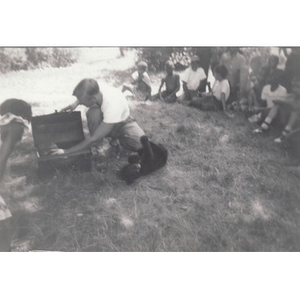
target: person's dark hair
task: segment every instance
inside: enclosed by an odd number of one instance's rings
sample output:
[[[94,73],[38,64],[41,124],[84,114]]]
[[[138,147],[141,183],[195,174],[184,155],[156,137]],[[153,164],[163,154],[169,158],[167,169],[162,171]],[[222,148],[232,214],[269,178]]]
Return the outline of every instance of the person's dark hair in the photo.
[[[145,71],[147,71],[148,67],[148,66],[147,62],[143,61],[142,61],[138,63],[137,66],[139,68]]]
[[[223,65],[217,65],[214,70],[215,72],[216,73],[222,76],[222,78],[226,78],[226,77],[228,73],[228,72],[227,68]]]
[[[96,95],[100,90],[99,86],[96,80],[94,79],[86,78],[88,79],[84,79],[79,82],[73,91],[73,96],[81,96],[84,94],[86,94],[90,96]]]
[[[31,105],[26,102],[26,101],[19,99],[11,98],[13,99],[8,99],[3,102],[0,107],[0,116],[10,113],[21,117],[29,122],[31,122],[32,116],[32,112]]]
[[[274,70],[274,71],[271,77],[272,77],[274,81],[275,78],[275,81],[279,83],[282,79],[283,74],[282,70],[278,69]]]
[[[172,60],[168,60],[165,62],[165,66],[169,66],[173,68],[174,70],[174,64]]]
[[[279,57],[276,55],[272,55],[268,58],[270,59],[268,60],[270,64],[271,59],[273,59],[276,63],[277,65],[279,62]]]

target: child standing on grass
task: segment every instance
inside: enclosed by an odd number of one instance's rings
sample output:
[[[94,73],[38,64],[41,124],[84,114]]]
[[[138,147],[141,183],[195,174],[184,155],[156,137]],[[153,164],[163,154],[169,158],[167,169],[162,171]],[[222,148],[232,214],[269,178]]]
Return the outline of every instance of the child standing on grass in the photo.
[[[205,91],[205,87],[206,83],[205,82],[206,76],[204,71],[200,66],[200,60],[198,56],[194,55],[191,59],[191,65],[182,73],[181,78],[183,83],[183,87],[184,93],[180,96],[180,100],[190,100],[199,98],[199,93]]]
[[[211,92],[207,94],[203,94],[204,98],[194,99],[191,100],[190,105],[191,106],[198,108],[202,110],[223,110],[228,116],[227,107],[227,101],[229,97],[230,93],[230,86],[228,81],[226,78],[228,72],[226,67],[222,65],[221,66],[217,65],[214,70],[215,81],[212,88]]]
[[[162,101],[171,103],[176,102],[177,98],[176,94],[180,89],[180,77],[178,74],[174,74],[174,65],[172,61],[168,60],[165,65],[165,69],[167,74],[165,78],[162,79],[161,84],[159,88],[158,94],[152,97],[153,101],[154,100],[158,98]],[[165,85],[166,89],[162,92],[161,90],[162,90],[163,85]]]
[[[12,152],[17,142],[21,140],[25,129],[28,128],[32,116],[31,107],[27,102],[17,99],[8,99],[1,104],[0,109],[1,148],[0,149],[0,181],[2,180],[8,159]],[[0,194],[0,252],[7,252],[11,250],[11,237],[12,233],[11,224],[11,214]]]
[[[132,79],[132,80],[131,84],[124,84],[123,87],[122,92],[128,91],[132,93],[138,100],[146,100],[150,99],[152,90],[151,87],[151,81],[149,76],[147,72],[148,68],[148,66],[146,62],[143,61],[137,64],[137,70],[131,75]]]

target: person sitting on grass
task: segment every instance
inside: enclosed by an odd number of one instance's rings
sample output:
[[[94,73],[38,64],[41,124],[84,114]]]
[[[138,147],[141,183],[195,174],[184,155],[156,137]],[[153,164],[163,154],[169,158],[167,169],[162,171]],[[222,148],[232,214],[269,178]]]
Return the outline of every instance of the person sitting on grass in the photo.
[[[195,55],[191,57],[191,65],[182,73],[181,78],[183,84],[183,88],[184,92],[179,98],[179,100],[183,101],[185,100],[189,101],[190,100],[199,98],[199,93],[201,92],[205,92],[206,85],[205,81],[206,77],[204,70],[200,67],[200,60],[198,56]]]
[[[296,128],[300,126],[300,77],[295,77],[292,82],[291,91],[293,92],[289,96],[285,101],[274,101],[277,113],[282,118],[285,125],[284,129],[281,134],[281,135],[274,140],[274,142],[279,143],[283,142],[290,133]]]
[[[270,78],[270,83],[263,87],[261,98],[261,102],[260,100],[261,106],[260,111],[262,112],[260,115],[264,120],[261,126],[253,131],[255,133],[261,133],[268,130],[271,123],[276,116],[278,112],[279,106],[274,104],[274,100],[285,100],[287,96],[287,93],[285,88],[279,84],[281,73],[277,72],[273,72],[272,76]]]
[[[174,65],[172,61],[168,60],[165,65],[165,68],[167,75],[162,79],[160,87],[157,95],[153,96],[152,100],[159,99],[165,102],[171,103],[176,102],[177,98],[176,94],[180,89],[180,77],[178,74],[174,74]],[[164,91],[160,91],[165,84],[166,89]]]
[[[214,70],[215,81],[213,85],[211,93],[206,93],[202,94],[203,98],[192,99],[189,105],[206,111],[211,110],[222,110],[231,117],[233,116],[227,112],[227,107],[226,103],[229,97],[230,93],[230,86],[228,80],[226,79],[227,73],[227,68],[223,65],[217,65]]]
[[[151,87],[151,81],[149,76],[147,72],[148,68],[148,64],[144,61],[141,61],[141,62],[137,64],[137,71],[136,71],[131,75],[132,79],[132,80],[131,84],[125,84],[123,85],[122,92],[124,92],[128,91],[133,94],[133,96],[137,98],[139,100],[146,100],[150,99],[152,90]]]
[[[89,108],[86,114],[88,127],[91,136],[78,144],[68,149],[54,149],[50,151],[50,155],[66,155],[78,153],[89,148],[93,147],[100,142],[106,137],[110,137],[112,146],[119,147],[119,142],[125,149],[136,152],[142,147],[140,138],[145,134],[134,119],[130,117],[130,112],[125,95],[118,90],[113,88],[100,88],[97,81],[94,79],[82,79],[74,89],[73,94],[77,100],[72,104],[62,109],[61,111],[72,111],[79,105],[83,105]]]
[[[1,148],[0,149],[0,181],[2,180],[5,170],[7,162],[17,142],[21,140],[25,129],[29,126],[32,116],[31,106],[25,101],[17,99],[8,99],[1,104],[0,109]],[[11,235],[12,237],[11,213],[0,194],[0,252],[6,252],[11,251]]]

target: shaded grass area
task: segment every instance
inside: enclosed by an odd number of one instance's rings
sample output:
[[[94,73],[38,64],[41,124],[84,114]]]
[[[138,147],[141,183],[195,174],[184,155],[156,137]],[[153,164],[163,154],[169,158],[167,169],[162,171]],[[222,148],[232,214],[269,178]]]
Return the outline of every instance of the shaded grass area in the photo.
[[[125,152],[119,160],[114,157],[107,157],[103,173],[95,169],[87,173],[56,173],[54,177],[48,180],[40,180],[37,175],[37,161],[31,136],[27,135],[22,143],[17,146],[12,156],[5,186],[5,196],[14,215],[15,234],[12,247],[16,251],[41,250],[64,251],[300,251],[299,219],[300,207],[299,179],[283,169],[288,160],[285,149],[273,144],[272,140],[275,133],[271,133],[267,136],[254,136],[251,132],[253,128],[242,115],[236,115],[234,119],[229,119],[221,113],[214,112],[208,113],[178,104],[166,104],[158,102],[144,103],[131,103],[133,115],[153,141],[164,144],[169,151],[169,160],[167,166],[154,174],[141,178],[129,186],[115,174],[126,162]],[[130,75],[130,71],[121,71],[114,84],[119,85],[122,77]],[[114,78],[107,70],[101,78],[106,80]]]
[[[176,104],[172,105],[154,103],[148,106],[144,105],[136,106],[133,114],[153,140],[167,145],[170,152],[170,157],[167,167],[128,186],[116,176],[116,172],[126,161],[126,157],[108,159],[106,172],[93,171],[88,173],[58,173],[50,180],[40,181],[36,174],[37,165],[34,151],[30,137],[17,147],[11,161],[10,176],[29,175],[7,189],[13,208],[16,230],[14,245],[16,251],[24,251],[32,249],[60,251],[299,251],[299,179],[284,171],[282,167],[285,162],[284,151],[271,144],[267,137],[251,137],[251,129],[241,115],[232,120],[226,119],[223,115],[216,113],[209,114]]]

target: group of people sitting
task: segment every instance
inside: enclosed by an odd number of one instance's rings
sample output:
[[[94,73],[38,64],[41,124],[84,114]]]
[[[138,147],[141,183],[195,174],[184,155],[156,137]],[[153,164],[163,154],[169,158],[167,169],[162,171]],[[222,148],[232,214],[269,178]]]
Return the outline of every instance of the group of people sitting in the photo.
[[[207,80],[208,74],[204,71],[200,58],[196,55],[192,55],[190,66],[180,75],[174,72],[174,63],[169,59],[165,64],[166,75],[162,80],[157,94],[151,95],[152,90],[150,77],[147,72],[147,63],[143,61],[137,65],[137,71],[132,74],[132,83],[123,85],[123,92],[130,91],[137,100],[159,100],[170,103],[179,102],[205,111],[214,110],[220,110],[230,117],[234,116],[232,112],[238,110],[243,111],[250,121],[262,125],[252,132],[257,133],[262,133],[267,131],[272,124],[276,123],[283,127],[282,134],[273,141],[280,143],[298,124],[300,113],[300,92],[299,88],[300,82],[300,49],[293,48],[289,55],[285,50],[286,64],[280,65],[279,56],[273,54],[269,56],[267,65],[262,64],[262,58],[258,55],[251,58],[248,65],[246,60],[237,47],[230,47],[220,56],[218,61],[211,65],[213,75],[215,79],[212,88]],[[183,93],[178,95],[182,85]]]
[[[300,114],[300,76],[285,76],[278,67],[278,57],[271,55],[267,66],[261,66],[259,58],[253,58],[250,63],[250,69],[246,64],[245,58],[239,53],[237,48],[229,48],[220,58],[219,62],[212,67],[215,80],[212,87],[207,82],[207,74],[201,66],[201,62],[198,56],[192,56],[190,65],[181,75],[174,73],[174,65],[170,59],[165,63],[166,75],[162,80],[157,94],[152,95],[151,81],[147,71],[147,63],[143,61],[137,65],[137,71],[132,74],[132,82],[123,86],[122,90],[112,88],[100,87],[96,80],[87,78],[80,81],[73,90],[73,96],[77,99],[73,103],[61,109],[61,112],[74,111],[79,104],[88,107],[86,114],[90,136],[78,144],[68,149],[60,149],[56,147],[48,150],[47,155],[65,156],[78,153],[84,150],[97,148],[97,144],[105,138],[109,138],[112,147],[123,147],[130,151],[137,152],[139,156],[130,156],[129,165],[121,171],[124,176],[131,176],[124,179],[129,184],[141,175],[146,174],[164,166],[168,155],[167,150],[161,145],[157,145],[149,141],[143,130],[130,115],[130,111],[126,97],[130,93],[140,100],[160,100],[170,103],[179,102],[203,110],[217,110],[224,111],[228,116],[233,117],[232,110],[238,108],[252,115],[249,120],[255,119],[261,121],[261,126],[254,131],[260,133],[266,131],[276,117],[282,117],[285,121],[282,136],[276,141],[280,141],[292,130],[297,126],[297,121]],[[20,99],[8,99],[1,104],[0,111],[1,144],[0,153],[0,182],[3,178],[7,161],[17,142],[21,140],[23,133],[31,122],[32,113],[30,104]],[[11,213],[0,195],[0,251],[10,251],[11,245],[11,229],[10,225]],[[177,95],[181,88],[182,81],[183,94]]]

